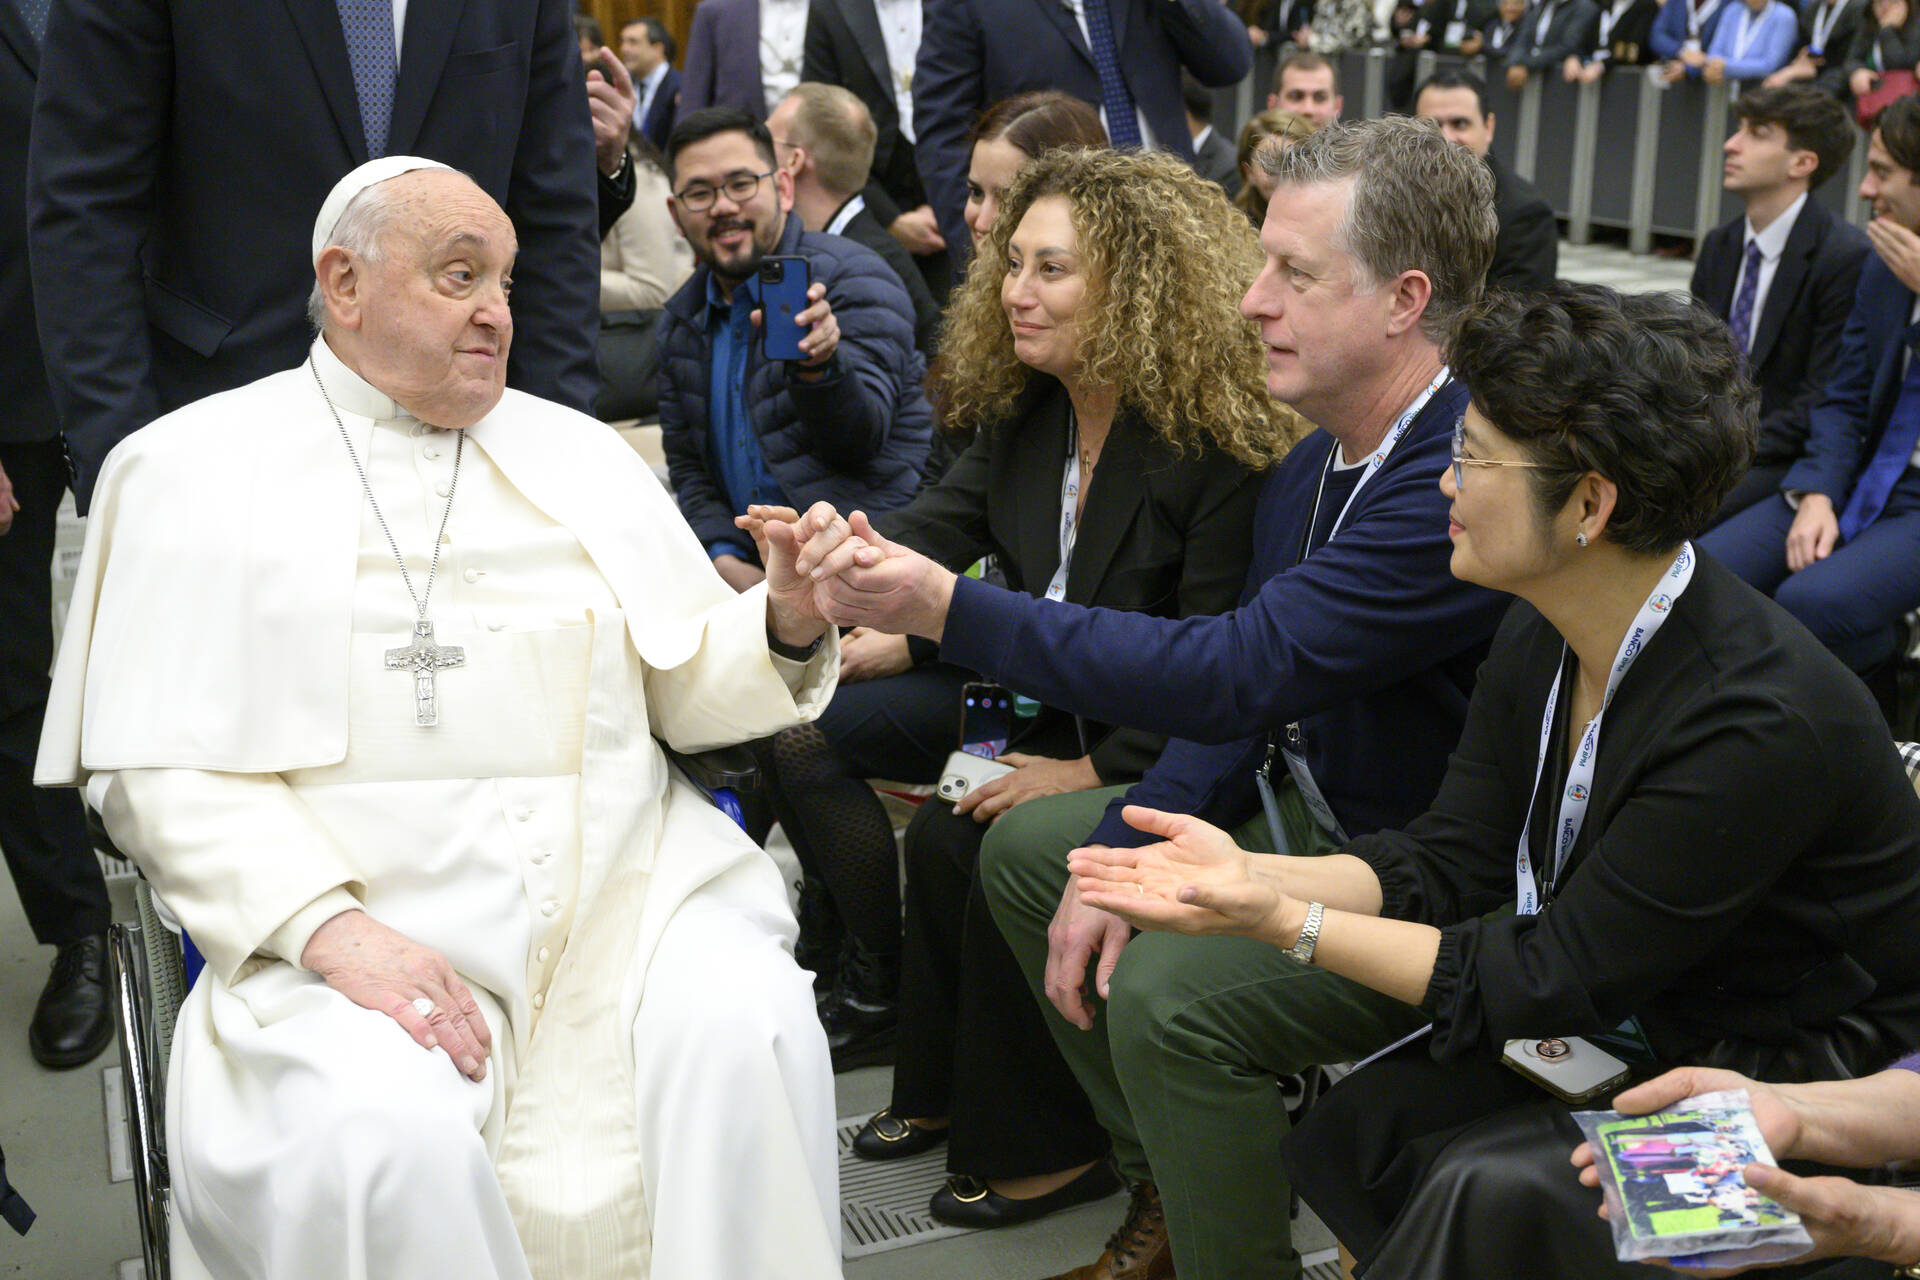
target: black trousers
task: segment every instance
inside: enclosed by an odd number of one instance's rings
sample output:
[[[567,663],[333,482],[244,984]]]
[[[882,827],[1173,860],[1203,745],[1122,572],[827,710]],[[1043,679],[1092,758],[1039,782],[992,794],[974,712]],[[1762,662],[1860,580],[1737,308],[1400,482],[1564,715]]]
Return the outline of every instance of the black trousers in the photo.
[[[109,921],[108,893],[91,845],[77,791],[49,791],[32,785],[34,761],[44,715],[52,653],[50,576],[58,506],[68,481],[61,446],[57,441],[22,444],[0,443],[0,459],[21,506],[10,533],[0,539],[0,845],[34,935],[41,944],[59,945],[105,931]]]
[[[988,826],[954,813],[950,804],[932,798],[921,805],[906,833],[905,924],[892,1111],[902,1117],[951,1116],[948,1170],[983,1178],[1011,1178],[1052,1172],[1097,1159],[1111,1146],[1074,1076],[1056,1047],[1020,969],[994,922],[977,878],[978,853]],[[1038,754],[1077,755],[1077,744],[1022,744],[1021,749]]]

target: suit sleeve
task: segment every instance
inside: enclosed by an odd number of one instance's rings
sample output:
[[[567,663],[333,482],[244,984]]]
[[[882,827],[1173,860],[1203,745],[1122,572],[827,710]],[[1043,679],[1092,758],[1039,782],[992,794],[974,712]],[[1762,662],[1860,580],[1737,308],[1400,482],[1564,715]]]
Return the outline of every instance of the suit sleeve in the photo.
[[[717,59],[715,4],[699,4],[695,7],[687,43],[680,93],[679,113],[682,117],[691,112],[714,104],[716,93]]]
[[[900,542],[958,573],[994,550],[987,514],[991,483],[991,429],[981,432],[951,463],[939,481],[921,490],[907,506],[872,517],[876,530],[890,540]]]
[[[512,307],[515,327],[507,383],[519,390],[590,413],[599,385],[594,349],[598,326],[599,243],[596,176],[591,119],[579,80],[579,62],[568,0],[544,0],[537,19],[527,98],[505,207],[520,240]]]
[[[1807,451],[1782,480],[1782,490],[1819,493],[1829,497],[1837,512],[1849,498],[1869,428],[1868,418],[1882,340],[1875,317],[1879,295],[1897,283],[1875,254],[1865,256],[1853,304],[1842,329],[1837,359],[1810,415]]]
[[[28,249],[50,388],[71,456],[78,507],[85,514],[101,467],[112,446],[159,415],[140,256],[154,204],[170,114],[173,50],[165,0],[60,0],[52,6],[40,64],[27,175]]]
[[[913,92],[917,160],[923,184],[958,272],[970,251],[971,237],[964,220],[967,175],[970,159],[965,138],[976,116],[985,106],[985,66],[980,32],[973,22],[967,0],[923,0],[923,34],[916,61]]]
[[[1686,0],[1663,0],[1649,37],[1649,44],[1658,58],[1664,61],[1677,57],[1686,39]]]
[[[1214,0],[1149,0],[1152,12],[1175,49],[1183,67],[1208,88],[1235,85],[1252,71],[1252,48],[1245,24],[1231,7]]]
[[[1791,399],[1760,419],[1759,436],[1764,445],[1770,438],[1797,444],[1805,439],[1813,408],[1829,375],[1838,363],[1844,329],[1852,308],[1862,266],[1869,249],[1858,237],[1845,235],[1844,226],[1837,226],[1813,264],[1808,311],[1798,318],[1808,345],[1804,376]]]
[[[1508,211],[1500,223],[1493,262],[1487,280],[1488,285],[1516,292],[1540,291],[1552,286],[1557,273],[1558,229],[1554,213],[1544,200],[1535,198]]]
[[[840,329],[839,346],[826,365],[827,375],[811,383],[789,373],[786,380],[806,442],[805,451],[840,469],[856,470],[881,450],[892,430],[898,406],[909,393],[906,381],[912,371],[925,368],[914,346],[914,312],[904,288],[886,262],[862,246],[857,257],[845,263],[829,286],[829,300]]]

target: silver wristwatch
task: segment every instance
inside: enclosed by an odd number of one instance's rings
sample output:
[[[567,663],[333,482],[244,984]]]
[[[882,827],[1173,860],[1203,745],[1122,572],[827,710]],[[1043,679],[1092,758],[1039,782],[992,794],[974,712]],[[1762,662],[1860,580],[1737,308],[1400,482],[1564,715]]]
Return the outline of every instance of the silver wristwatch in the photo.
[[[1305,921],[1296,942],[1284,952],[1287,957],[1303,965],[1311,963],[1320,931],[1325,908],[1323,903],[1314,901],[1309,904]]]

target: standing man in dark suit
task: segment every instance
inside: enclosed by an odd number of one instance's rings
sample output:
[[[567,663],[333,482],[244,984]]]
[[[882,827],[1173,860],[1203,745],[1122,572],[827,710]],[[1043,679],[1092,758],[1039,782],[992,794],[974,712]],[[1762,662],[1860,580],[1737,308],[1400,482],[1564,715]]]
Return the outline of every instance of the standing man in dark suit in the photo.
[[[53,646],[50,576],[57,512],[68,477],[38,341],[26,257],[25,177],[32,101],[46,10],[45,0],[0,0],[0,326],[10,337],[0,348],[0,385],[8,389],[0,410],[0,844],[36,941],[59,949],[29,1029],[29,1047],[36,1060],[47,1067],[74,1067],[92,1059],[112,1041],[113,1027],[108,1013],[105,934],[109,919],[108,896],[76,792],[34,788],[31,777],[48,692]]]
[[[1494,175],[1499,234],[1486,284],[1511,291],[1545,289],[1557,276],[1558,227],[1552,209],[1527,180],[1514,173],[1490,151],[1496,119],[1488,109],[1485,82],[1469,71],[1440,71],[1424,80],[1416,93],[1415,114],[1434,120],[1448,140],[1473,152],[1485,162]]]
[[[950,251],[961,255],[972,242],[963,219],[969,154],[966,136],[978,114],[992,103],[1019,92],[1054,88],[1101,107],[1103,125],[1115,147],[1156,147],[1192,159],[1179,77],[1182,66],[1211,88],[1238,83],[1251,69],[1252,51],[1245,26],[1228,6],[1211,0],[927,0],[913,89],[918,167]]]
[[[1508,87],[1516,92],[1523,88],[1531,76],[1559,69],[1567,57],[1589,47],[1599,11],[1592,0],[1541,0],[1522,20],[1506,59],[1505,77]]]
[[[1920,305],[1920,95],[1909,95],[1885,109],[1870,139],[1867,172],[1859,191],[1876,212],[1867,233],[1873,253],[1866,258],[1835,361],[1812,411],[1807,443],[1774,494],[1700,538],[1698,545],[1787,609],[1855,671],[1871,676],[1886,672],[1900,649],[1903,616],[1920,604],[1920,468],[1913,465],[1920,440]]]
[[[870,180],[862,192],[868,210],[912,254],[934,297],[943,300],[952,280],[952,262],[915,162],[912,82],[922,33],[921,0],[813,0],[809,6],[802,65],[802,80],[842,86],[857,95],[868,109],[877,131]]]
[[[1810,192],[1842,169],[1853,144],[1853,126],[1840,102],[1807,83],[1749,90],[1735,104],[1740,126],[1725,144],[1724,187],[1745,197],[1746,212],[1706,234],[1697,256],[1690,289],[1697,300],[1729,324],[1735,344],[1746,354],[1748,375],[1761,391],[1759,437],[1752,468],[1722,503],[1721,521],[1774,494],[1806,442],[1811,407],[1833,366],[1869,244],[1864,234],[1809,199]]]
[[[594,144],[569,0],[407,0],[402,30],[390,0],[54,0],[35,109],[29,180],[30,251],[47,365],[84,512],[100,465],[114,444],[169,409],[301,363],[313,339],[305,307],[313,276],[305,251],[313,213],[337,179],[373,155],[413,152],[463,169],[506,210],[520,236],[509,385],[587,411],[594,400],[598,273]]]
[[[621,30],[620,57],[632,76],[637,99],[634,115],[635,127],[656,150],[662,149],[676,117],[682,75],[672,64],[676,45],[672,35],[658,19],[640,18],[627,23]]]
[[[681,116],[714,105],[738,109],[763,123],[774,105],[802,79],[802,55],[808,11],[808,0],[701,0],[694,12],[688,43],[679,109]]]
[[[777,105],[767,123],[779,164],[793,177],[793,211],[806,230],[842,236],[875,251],[895,272],[912,303],[915,316],[915,347],[931,359],[940,320],[940,307],[925,284],[911,256],[867,208],[864,195],[874,153],[876,129],[864,103],[848,90],[836,85],[804,81]]]

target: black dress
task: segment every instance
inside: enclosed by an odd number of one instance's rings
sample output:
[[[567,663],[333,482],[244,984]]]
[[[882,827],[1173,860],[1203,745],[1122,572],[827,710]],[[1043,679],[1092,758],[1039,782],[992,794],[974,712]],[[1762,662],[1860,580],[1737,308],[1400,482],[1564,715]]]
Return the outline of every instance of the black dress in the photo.
[[[1384,1276],[1642,1276],[1645,1268],[1613,1262],[1609,1233],[1566,1159],[1579,1136],[1564,1106],[1496,1062],[1513,1037],[1608,1035],[1632,1018],[1643,1035],[1642,1073],[1688,1063],[1722,1066],[1771,1081],[1839,1078],[1881,1070],[1920,1034],[1920,804],[1867,690],[1791,617],[1704,556],[1690,585],[1621,685],[1604,719],[1588,815],[1558,888],[1539,915],[1512,916],[1514,854],[1533,794],[1540,715],[1564,651],[1559,635],[1529,605],[1514,606],[1483,668],[1462,738],[1432,809],[1401,832],[1383,832],[1347,846],[1379,875],[1385,916],[1439,925],[1443,935],[1423,1006],[1435,1022],[1431,1036],[1356,1072],[1325,1096],[1281,1152],[1297,1189],[1362,1264]],[[1556,744],[1540,780],[1546,812],[1557,812],[1565,748]]]

